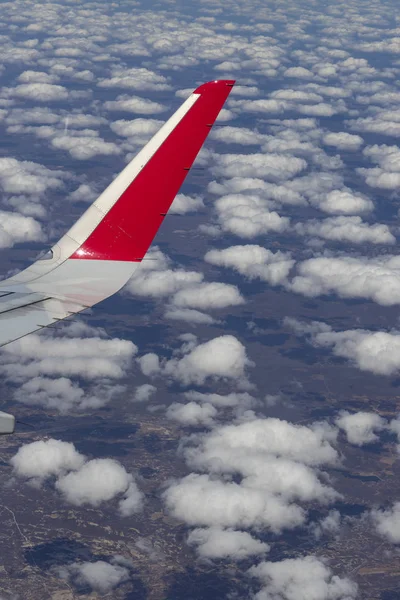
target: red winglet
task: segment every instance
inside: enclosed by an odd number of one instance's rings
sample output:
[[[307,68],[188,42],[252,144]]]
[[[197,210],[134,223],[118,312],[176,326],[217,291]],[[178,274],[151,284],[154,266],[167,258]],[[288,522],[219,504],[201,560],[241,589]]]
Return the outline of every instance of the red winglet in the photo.
[[[140,261],[145,255],[163,220],[163,214],[167,213],[186,176],[232,88],[235,82],[231,80],[220,80],[206,83],[198,87],[195,92],[199,97],[126,189],[94,230],[70,258],[75,259],[86,259],[128,261]]]

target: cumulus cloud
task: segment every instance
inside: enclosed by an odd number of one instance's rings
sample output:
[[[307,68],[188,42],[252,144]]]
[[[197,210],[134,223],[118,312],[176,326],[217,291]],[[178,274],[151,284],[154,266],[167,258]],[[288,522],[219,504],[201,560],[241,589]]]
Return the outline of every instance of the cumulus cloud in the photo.
[[[183,215],[188,213],[197,212],[204,209],[204,203],[202,199],[198,196],[189,196],[185,194],[178,194],[175,198],[170,208],[169,213]]]
[[[236,380],[244,380],[246,367],[252,365],[251,361],[248,359],[245,347],[237,338],[231,335],[222,335],[201,344],[194,344],[181,358],[177,357],[169,360],[164,364],[163,371],[166,375],[176,379],[186,386],[191,383],[202,384],[209,378]]]
[[[384,255],[373,258],[333,257],[320,257],[307,260],[297,265],[297,274],[293,279],[289,286],[292,291],[311,297],[334,293],[344,298],[366,298],[385,306],[394,305],[400,303],[400,278],[399,274],[400,260],[397,256]]]
[[[245,177],[255,177],[264,178],[273,182],[286,180],[291,178],[298,174],[308,166],[304,159],[291,156],[275,154],[223,154],[215,156],[215,166],[212,167],[212,174],[228,178],[236,176]]]
[[[331,487],[320,481],[317,467],[323,464],[336,464],[338,454],[331,444],[337,435],[332,428],[315,424],[311,427],[297,426],[278,419],[257,419],[253,417],[238,424],[215,427],[210,433],[190,437],[182,445],[182,452],[190,468],[204,473],[193,473],[176,482],[172,482],[165,492],[164,497],[167,507],[174,516],[193,526],[209,527],[256,528],[262,526],[278,532],[285,528],[294,528],[304,523],[307,513],[296,503],[315,501],[325,504],[337,499],[338,495]],[[240,483],[229,479],[234,476],[241,478]]]
[[[302,323],[292,318],[285,318],[284,323],[299,335],[309,335],[311,343],[316,347],[332,348],[333,353],[337,356],[349,359],[361,370],[388,376],[396,374],[400,369],[400,335],[397,331],[387,332],[381,331],[375,332],[361,329],[349,330],[338,332],[333,331],[331,327],[324,323],[316,322],[308,324]]]
[[[184,288],[189,287],[202,282],[203,278],[202,273],[180,269],[172,269],[170,259],[156,247],[152,247],[149,251],[139,267],[136,271],[124,289],[128,293],[135,295],[159,298],[173,294]]]
[[[7,194],[17,194],[38,195],[46,193],[48,191],[58,189],[63,186],[63,179],[67,178],[68,174],[62,171],[49,169],[37,163],[29,161],[20,161],[15,158],[4,157],[0,159],[0,182],[3,192]]]
[[[163,123],[162,120],[138,118],[133,120],[118,120],[111,123],[110,127],[117,135],[125,137],[135,137],[139,136],[141,140],[143,136],[149,137],[157,132]]]
[[[226,126],[224,127],[220,127],[212,132],[212,139],[229,144],[235,143],[241,145],[257,145],[262,144],[266,136],[251,129],[240,127]]]
[[[130,580],[130,572],[126,567],[118,564],[111,564],[103,560],[92,562],[84,562],[80,563],[76,562],[70,564],[64,567],[60,567],[56,569],[57,574],[62,578],[70,581],[77,587],[84,587],[88,586],[93,590],[102,594],[106,594],[110,592],[120,584]]]
[[[98,506],[102,503],[110,500],[120,494],[125,494],[125,498],[122,501],[122,512],[125,512],[126,501],[134,500],[131,504],[132,509],[131,514],[140,510],[142,503],[142,495],[132,480],[132,476],[128,473],[121,464],[112,459],[92,459],[84,464],[79,470],[71,472],[60,477],[56,483],[55,487],[62,494],[66,501],[77,506],[81,506],[87,504],[93,506]]]
[[[116,338],[108,340],[97,337],[76,338],[56,337],[47,337],[33,334],[5,347],[1,359],[1,371],[8,377],[15,380],[43,375],[77,375],[88,380],[106,377],[113,379],[121,378],[130,364],[133,357],[137,352],[137,347],[130,341]]]
[[[385,420],[375,413],[363,412],[362,411],[352,414],[346,411],[342,411],[341,415],[335,420],[336,425],[345,432],[348,442],[355,445],[360,446],[378,441],[378,436],[373,432],[380,431],[385,428],[386,424]]]
[[[400,543],[400,502],[395,502],[391,508],[384,510],[375,509],[371,511],[371,516],[378,532],[381,535],[394,544]]]
[[[304,79],[312,79],[314,78],[314,74],[309,70],[303,67],[290,67],[284,71],[283,75],[286,77]]]
[[[398,146],[376,145],[365,147],[363,154],[368,157],[379,165],[378,167],[366,169],[367,168],[359,168],[358,172],[365,177],[366,183],[372,187],[391,190],[392,189],[397,189],[400,183],[400,152]]]
[[[46,237],[39,222],[30,216],[24,216],[17,213],[13,213],[0,210],[0,248],[8,248],[12,247],[17,243],[32,241],[44,241]]]
[[[336,133],[329,133],[324,136],[323,139],[324,144],[338,148],[339,150],[350,151],[357,151],[363,143],[363,138],[357,135],[349,134],[345,132],[340,132]]]
[[[176,292],[171,301],[175,306],[183,308],[206,309],[219,309],[243,304],[244,300],[237,287],[233,285],[216,282],[210,283],[201,283]]]
[[[223,230],[244,238],[252,238],[270,232],[268,231],[282,232],[288,229],[290,223],[289,218],[280,216],[276,211],[269,211],[268,202],[259,196],[255,195],[237,194],[229,194],[218,199],[215,204],[215,207],[220,225]]]
[[[129,516],[141,510],[143,503],[143,495],[133,478],[118,461],[111,459],[95,459],[89,460],[75,449],[74,444],[51,439],[30,443],[22,446],[10,461],[16,475],[25,478],[38,485],[42,484],[45,479],[56,477],[54,486],[68,503],[78,506],[87,505],[96,507],[120,495],[119,510],[120,516]]]
[[[10,88],[8,92],[17,97],[42,102],[60,101],[68,99],[69,95],[68,90],[63,86],[40,82],[33,83],[26,83],[18,85],[14,88]]]
[[[187,321],[194,324],[199,323],[210,324],[214,322],[213,318],[200,311],[211,309],[218,309],[244,304],[244,299],[236,286],[217,282],[204,282],[202,273],[171,268],[172,264],[168,257],[156,247],[148,252],[144,260],[124,289],[125,293],[141,296],[149,296],[155,298],[162,298],[169,297],[170,303],[167,308],[165,316],[170,319]]]
[[[17,79],[19,82],[24,83],[38,82],[39,83],[53,83],[59,79],[56,75],[51,75],[45,72],[29,70],[26,70],[19,75]]]
[[[86,458],[75,449],[74,444],[54,439],[50,439],[45,441],[37,441],[20,447],[16,454],[9,460],[17,476],[40,482],[51,476],[57,476],[69,471],[78,469],[82,467]]]
[[[136,389],[132,400],[135,402],[147,402],[153,394],[157,391],[156,387],[150,384],[144,384],[142,385],[137,387]]]
[[[147,115],[156,114],[163,112],[167,109],[162,104],[136,96],[129,95],[119,95],[115,101],[106,101],[104,104],[104,108],[109,111],[128,112]]]
[[[88,160],[97,155],[117,155],[121,153],[121,149],[114,143],[105,141],[101,138],[96,136],[85,136],[81,135],[73,136],[64,135],[54,137],[51,141],[51,145],[55,148],[65,150],[67,150],[73,158],[80,160]]]
[[[188,544],[195,547],[200,557],[211,559],[222,559],[227,558],[235,560],[242,560],[252,556],[265,554],[271,549],[269,545],[258,540],[246,532],[229,529],[224,530],[216,527],[205,529],[198,528],[191,531],[188,536]]]
[[[208,403],[218,408],[232,408],[240,406],[245,409],[255,407],[258,403],[256,398],[251,395],[247,392],[233,392],[224,395],[215,393],[205,393],[192,390],[185,392],[185,397],[190,400],[202,403]]]
[[[4,347],[0,356],[0,371],[7,380],[18,384],[13,396],[17,401],[30,405],[40,405],[63,412],[101,407],[126,389],[123,385],[118,384],[118,380],[124,378],[138,349],[132,342],[116,338],[112,339],[104,339],[102,331],[88,326],[84,327],[75,323],[63,328],[56,335],[52,332],[40,335],[33,334]],[[81,381],[73,381],[72,377],[79,377]]]
[[[362,221],[361,217],[357,216],[350,217],[346,216],[339,216],[325,219],[321,221],[315,219],[301,223],[297,223],[294,227],[295,231],[301,235],[316,236],[328,240],[359,244],[367,243],[380,244],[392,244],[396,243],[396,239],[387,225],[378,223],[370,224]]]
[[[236,483],[210,479],[209,475],[200,475],[192,473],[175,484],[171,484],[164,493],[164,500],[172,516],[184,521],[188,524],[194,526],[246,528],[251,527],[267,527],[276,533],[285,528],[293,528],[303,523],[305,516],[303,510],[295,505],[289,505],[266,492],[258,489],[246,489]]]
[[[194,325],[199,324],[209,325],[217,322],[214,318],[207,314],[197,310],[186,308],[180,308],[171,306],[165,311],[164,318],[173,320],[184,321],[190,323]]]
[[[374,207],[373,202],[369,199],[365,197],[347,190],[331,190],[318,204],[318,208],[323,211],[332,214],[352,215],[362,213],[371,212]]]
[[[166,414],[167,418],[177,421],[183,425],[196,427],[199,426],[210,426],[214,424],[214,419],[217,415],[217,409],[211,404],[207,403],[199,404],[193,401],[186,404],[174,403],[168,407]]]
[[[263,562],[249,570],[249,574],[262,582],[263,587],[255,596],[255,600],[266,600],[270,598],[275,600],[299,600],[299,592],[303,598],[315,598],[315,600],[353,600],[357,597],[358,585],[347,578],[341,578],[333,574],[330,568],[320,559],[314,556],[307,556],[274,562]]]
[[[286,280],[290,270],[294,264],[290,253],[278,252],[274,253],[269,250],[257,245],[243,245],[241,246],[234,246],[221,250],[211,250],[206,253],[204,260],[214,265],[227,267],[235,270],[250,279],[260,279],[269,283],[276,285]]]
[[[165,76],[161,75],[142,67],[143,68],[128,68],[130,69],[117,68],[113,69],[111,78],[105,78],[100,80],[97,85],[104,88],[126,88],[144,91],[149,90],[168,90],[172,87],[167,83],[167,79]]]

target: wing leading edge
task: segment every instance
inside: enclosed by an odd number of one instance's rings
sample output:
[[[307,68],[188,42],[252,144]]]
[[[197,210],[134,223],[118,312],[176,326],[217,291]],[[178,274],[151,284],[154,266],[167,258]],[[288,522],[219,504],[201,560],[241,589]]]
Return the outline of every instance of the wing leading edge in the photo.
[[[20,273],[0,283],[0,346],[4,345],[92,306],[117,292],[128,280],[143,259],[235,82],[231,80],[219,80],[206,83],[197,88],[148,143],[107,188],[63,237],[53,246],[51,258],[37,261]]]

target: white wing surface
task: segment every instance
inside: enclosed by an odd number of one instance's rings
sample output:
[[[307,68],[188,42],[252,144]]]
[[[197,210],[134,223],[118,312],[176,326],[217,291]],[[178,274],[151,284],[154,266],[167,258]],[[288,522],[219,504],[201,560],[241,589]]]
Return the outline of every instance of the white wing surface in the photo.
[[[129,279],[144,257],[235,82],[230,80],[220,80],[206,83],[197,88],[176,112],[61,239],[53,246],[51,258],[39,260],[20,273],[0,283],[0,346],[4,345],[92,306],[117,292]]]

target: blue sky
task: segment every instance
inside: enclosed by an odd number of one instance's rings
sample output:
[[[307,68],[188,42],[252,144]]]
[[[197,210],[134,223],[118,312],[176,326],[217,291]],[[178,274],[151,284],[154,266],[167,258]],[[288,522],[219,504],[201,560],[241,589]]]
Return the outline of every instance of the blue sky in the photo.
[[[384,546],[388,563],[393,565],[400,536],[400,504],[394,487],[388,492],[389,471],[384,471],[382,487],[366,487],[361,516],[348,517],[347,508],[360,502],[338,471],[359,472],[374,450],[373,473],[382,455],[394,465],[400,428],[395,395],[400,367],[400,335],[397,310],[400,299],[400,262],[397,252],[400,171],[399,32],[393,3],[383,2],[251,2],[124,2],[2,3],[0,11],[1,70],[0,75],[0,246],[4,277],[22,268],[61,236],[199,83],[218,78],[236,78],[236,85],[141,268],[120,294],[64,326],[35,334],[4,348],[0,356],[4,407],[36,422],[39,431],[10,442],[2,480],[28,496],[34,485],[36,506],[74,507],[84,522],[92,509],[125,523],[150,522],[151,495],[130,451],[96,450],[96,443],[73,433],[80,423],[130,423],[151,418],[175,439],[170,475],[152,489],[161,510],[186,530],[181,546],[197,569],[209,563],[231,569],[245,581],[245,597],[261,600],[348,600],[363,597],[365,581],[338,556],[356,528],[364,527],[370,547]],[[135,558],[114,553],[106,558],[79,559],[41,574],[51,588],[69,586],[125,596],[132,587]],[[150,561],[165,540],[143,534],[133,542]],[[19,581],[3,590],[7,600],[24,593]],[[290,548],[279,556],[280,541]],[[57,423],[57,436],[45,434]],[[22,535],[33,535],[27,523]],[[308,551],[296,539],[306,539]]]

